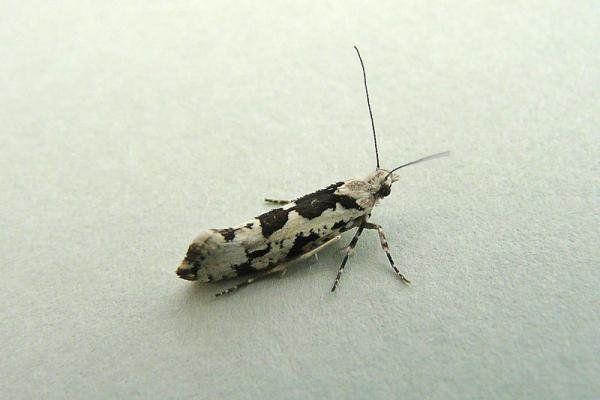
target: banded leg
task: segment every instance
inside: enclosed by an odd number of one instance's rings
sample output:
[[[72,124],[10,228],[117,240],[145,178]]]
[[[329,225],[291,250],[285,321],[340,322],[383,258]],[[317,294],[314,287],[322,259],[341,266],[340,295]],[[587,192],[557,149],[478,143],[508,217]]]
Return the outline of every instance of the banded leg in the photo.
[[[395,265],[390,253],[388,243],[383,230],[381,226],[373,223],[368,222],[364,225],[366,229],[370,229],[377,230],[378,232],[381,246],[384,251],[385,252],[391,266],[395,272],[398,276],[404,283],[409,284],[410,282],[398,269]]]
[[[325,248],[341,239],[341,235],[336,235],[338,236],[333,237],[315,248],[307,252],[288,262],[288,263],[293,262],[304,260],[309,258],[314,255],[318,261],[317,253],[321,251]],[[285,275],[286,270],[283,270],[281,274],[282,276]]]
[[[341,235],[337,235],[328,240],[315,248],[301,255],[292,261],[298,261],[303,260],[309,258],[314,255],[315,255],[316,258],[317,253],[321,251],[325,248],[332,244],[341,239]]]
[[[240,283],[222,291],[216,294],[215,296],[221,296],[227,294],[252,283],[264,278],[268,276],[279,272],[284,275],[290,262],[300,261],[308,258],[322,250],[326,247],[334,243],[340,239],[342,235],[338,235],[325,242],[317,247],[302,255],[289,262],[283,263],[273,268],[266,271],[260,273]]]
[[[248,285],[256,281],[264,278],[275,273],[280,272],[284,273],[287,267],[286,264],[280,264],[280,265],[260,273],[252,277],[218,293],[214,295],[217,297],[227,294],[236,290],[240,288]]]
[[[353,251],[361,234],[365,227],[364,222],[358,229],[355,235],[348,246],[345,254],[341,264],[338,271],[336,278],[332,287],[331,292],[335,291],[345,267],[350,253]]]
[[[273,199],[269,198],[265,198],[264,201],[271,204],[276,205],[284,205],[290,203],[290,201],[289,200]]]

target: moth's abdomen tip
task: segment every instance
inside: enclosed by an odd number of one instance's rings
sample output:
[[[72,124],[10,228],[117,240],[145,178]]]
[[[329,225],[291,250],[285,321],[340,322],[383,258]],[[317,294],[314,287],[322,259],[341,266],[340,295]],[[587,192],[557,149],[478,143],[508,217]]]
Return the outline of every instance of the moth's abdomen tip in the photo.
[[[196,268],[191,264],[188,261],[184,260],[177,269],[176,273],[180,278],[191,281],[194,281],[198,279],[196,271]]]

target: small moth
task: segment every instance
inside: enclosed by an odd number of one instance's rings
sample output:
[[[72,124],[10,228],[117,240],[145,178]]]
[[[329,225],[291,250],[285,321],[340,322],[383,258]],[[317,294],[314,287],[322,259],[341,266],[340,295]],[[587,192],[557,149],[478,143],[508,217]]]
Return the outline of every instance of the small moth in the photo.
[[[390,195],[392,184],[399,180],[396,171],[407,166],[448,155],[449,152],[438,153],[410,162],[389,170],[380,168],[377,140],[369,96],[365,68],[358,48],[354,46],[362,68],[365,91],[371,122],[375,148],[376,170],[362,180],[354,179],[338,182],[292,201],[268,199],[264,201],[281,206],[239,225],[223,229],[212,229],[201,232],[190,245],[186,255],[176,272],[179,277],[191,281],[211,282],[247,276],[245,280],[215,295],[220,296],[275,273],[284,274],[291,263],[308,258],[340,239],[343,232],[357,228],[354,236],[347,247],[331,291],[335,291],[348,259],[364,229],[377,230],[380,244],[397,276],[405,283],[410,282],[397,268],[392,258],[382,226],[368,221],[373,208],[381,199]]]

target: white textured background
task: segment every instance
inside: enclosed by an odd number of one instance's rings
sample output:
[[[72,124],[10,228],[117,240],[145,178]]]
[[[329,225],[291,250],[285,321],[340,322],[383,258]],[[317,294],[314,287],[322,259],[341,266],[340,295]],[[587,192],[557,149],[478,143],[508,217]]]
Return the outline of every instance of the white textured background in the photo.
[[[3,399],[56,398],[366,398],[443,399],[487,398],[591,399],[600,397],[599,209],[600,189],[600,6],[597,1],[425,2],[406,2],[186,2],[2,2],[0,16],[0,261],[0,388]],[[263,196],[294,197],[341,179],[365,175],[374,168],[369,123],[359,65],[351,45],[360,45],[366,63],[384,167],[390,167],[437,151],[452,150],[454,157],[403,170],[402,179],[372,217],[387,230],[394,257],[414,285],[405,288],[392,274],[374,233],[366,231],[335,295],[328,292],[342,255],[334,248],[282,278],[260,282],[232,296],[215,300],[211,295],[226,285],[200,286],[177,279],[174,272],[191,239],[203,228],[232,226],[264,211]]]

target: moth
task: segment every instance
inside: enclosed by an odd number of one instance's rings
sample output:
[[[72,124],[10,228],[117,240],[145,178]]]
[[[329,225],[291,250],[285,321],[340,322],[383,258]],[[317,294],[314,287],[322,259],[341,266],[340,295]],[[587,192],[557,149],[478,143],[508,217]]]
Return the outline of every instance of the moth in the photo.
[[[277,273],[284,274],[291,263],[307,259],[340,239],[343,232],[356,228],[354,236],[347,247],[331,290],[335,292],[348,259],[364,230],[377,230],[381,247],[386,254],[390,265],[403,283],[411,283],[396,266],[390,252],[385,234],[381,226],[368,221],[373,209],[380,200],[390,195],[392,185],[400,179],[395,172],[402,168],[428,160],[449,155],[448,151],[431,155],[399,166],[390,170],[380,168],[377,138],[370,101],[364,64],[358,48],[354,46],[361,65],[375,148],[376,169],[364,179],[354,179],[338,182],[292,201],[265,199],[267,202],[281,206],[239,225],[223,229],[212,229],[201,232],[190,244],[185,257],[175,272],[181,278],[192,281],[211,282],[247,276],[247,279],[217,294],[224,295],[258,280]]]

